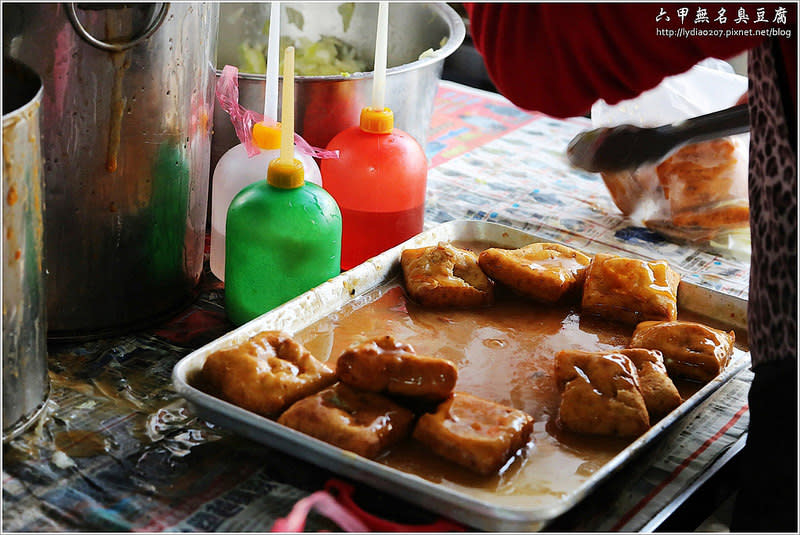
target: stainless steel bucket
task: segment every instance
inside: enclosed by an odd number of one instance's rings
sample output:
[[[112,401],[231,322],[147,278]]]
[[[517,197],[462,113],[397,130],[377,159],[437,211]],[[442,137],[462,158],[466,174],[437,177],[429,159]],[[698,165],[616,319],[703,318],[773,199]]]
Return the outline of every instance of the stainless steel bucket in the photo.
[[[435,97],[445,58],[454,52],[464,40],[465,28],[461,17],[445,3],[391,3],[389,13],[388,52],[385,105],[394,111],[395,126],[411,134],[424,148]],[[361,109],[371,104],[373,71],[334,76],[295,76],[295,115],[297,132],[314,146],[323,147],[341,130],[358,124]],[[377,3],[355,3],[351,17],[345,25],[339,2],[282,3],[281,35],[296,39],[304,36],[313,41],[324,35],[336,37],[353,46],[359,55],[371,66],[374,60],[377,13]],[[219,73],[226,64],[236,65],[239,61],[238,48],[244,40],[265,43],[267,38],[263,31],[265,21],[269,19],[269,3],[223,3],[220,8],[219,49],[216,65]],[[229,148],[238,143],[229,116],[219,106],[215,110],[212,167]],[[239,73],[240,104],[251,110],[263,112],[265,75]],[[426,49],[437,50],[435,55],[418,59]],[[291,21],[287,14],[292,10]]]
[[[42,97],[42,86],[38,76],[32,71],[19,63],[3,57],[3,109],[2,124],[3,170],[2,174],[3,194],[2,200],[3,240],[3,344],[2,348],[3,364],[3,442],[21,433],[34,421],[45,405],[49,392],[46,338],[45,295],[43,261],[43,211],[42,160],[40,138],[40,105]]]
[[[216,40],[219,5],[214,3],[128,4],[3,4],[4,51],[42,73],[44,87],[42,122],[46,203],[47,312],[50,338],[78,338],[104,335],[138,328],[176,311],[190,301],[202,270],[214,97]]]

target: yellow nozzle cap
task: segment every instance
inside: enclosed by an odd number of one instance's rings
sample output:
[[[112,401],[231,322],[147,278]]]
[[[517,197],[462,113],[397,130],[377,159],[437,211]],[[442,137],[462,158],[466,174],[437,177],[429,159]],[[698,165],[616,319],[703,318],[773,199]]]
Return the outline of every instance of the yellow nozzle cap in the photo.
[[[267,181],[272,186],[284,189],[293,189],[303,186],[304,182],[304,170],[302,162],[296,158],[288,161],[280,158],[276,158],[269,163],[267,175]]]
[[[379,134],[386,134],[391,133],[393,126],[393,113],[391,109],[387,108],[377,109],[370,107],[365,107],[361,110],[360,119],[360,127],[364,132]]]
[[[281,130],[280,123],[273,125],[267,125],[261,122],[254,124],[252,130],[253,140],[258,147],[263,150],[274,150],[280,148],[281,140]]]

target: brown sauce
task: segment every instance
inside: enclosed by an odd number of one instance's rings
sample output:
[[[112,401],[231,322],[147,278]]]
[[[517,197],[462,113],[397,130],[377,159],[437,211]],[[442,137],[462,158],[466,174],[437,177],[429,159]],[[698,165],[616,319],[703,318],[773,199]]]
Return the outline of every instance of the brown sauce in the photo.
[[[499,288],[495,305],[473,309],[428,309],[409,301],[399,280],[387,283],[344,305],[341,309],[294,334],[294,339],[305,346],[315,357],[335,369],[337,359],[349,346],[385,335],[393,335],[398,342],[412,345],[418,354],[450,360],[460,369],[455,389],[528,412],[535,420],[532,438],[497,474],[488,477],[480,476],[437,456],[409,437],[376,460],[381,463],[483,501],[500,506],[529,508],[553,506],[568,497],[603,466],[631,443],[632,439],[575,434],[559,428],[557,419],[560,396],[552,371],[554,355],[562,349],[609,350],[627,347],[633,332],[632,326],[579,316],[579,304],[558,306],[537,304]],[[698,391],[703,385],[687,381],[675,381],[684,401]],[[679,319],[702,322],[716,328],[725,328],[696,315],[679,312]],[[453,242],[457,246],[478,252],[486,247],[478,243]],[[209,392],[199,375],[188,379],[197,388]],[[736,352],[742,353],[744,346],[738,338]]]
[[[418,354],[448,359],[460,369],[455,389],[525,411],[536,419],[532,439],[496,476],[482,477],[438,457],[410,438],[377,460],[382,463],[483,500],[505,506],[537,507],[550,505],[564,499],[633,440],[575,434],[560,429],[556,422],[560,397],[552,372],[554,354],[563,349],[603,350],[627,347],[634,327],[580,316],[578,306],[551,306],[539,305],[501,290],[494,305],[478,309],[426,309],[408,300],[399,280],[370,292],[346,305],[342,309],[296,333],[294,337],[316,357],[335,369],[336,358],[349,346],[375,337],[391,334],[400,342],[412,345]],[[703,385],[677,380],[676,385],[684,400],[693,395]],[[460,247],[481,251],[480,245],[459,243]],[[704,320],[682,313],[680,319],[699,322]]]
[[[561,499],[577,487],[630,442],[624,440],[580,436],[560,431],[555,423],[560,396],[551,372],[554,354],[561,349],[609,349],[625,347],[632,333],[632,328],[581,319],[574,308],[541,306],[510,295],[501,295],[496,304],[483,309],[439,310],[426,309],[407,300],[403,288],[396,282],[378,289],[346,306],[338,312],[313,324],[295,335],[316,357],[334,367],[337,357],[351,344],[390,333],[399,341],[411,344],[418,354],[448,359],[460,369],[455,389],[526,411],[535,418],[533,440],[494,477],[481,477],[436,456],[411,439],[397,446],[378,461],[387,465],[486,500],[498,500],[507,505],[515,503],[529,507]]]
[[[108,449],[106,442],[102,436],[97,432],[84,430],[72,430],[57,433],[55,437],[55,442],[56,448],[64,452],[70,457],[90,457],[106,453]]]
[[[18,201],[19,197],[19,196],[14,185],[10,186],[7,195],[7,203],[9,206],[13,206]]]

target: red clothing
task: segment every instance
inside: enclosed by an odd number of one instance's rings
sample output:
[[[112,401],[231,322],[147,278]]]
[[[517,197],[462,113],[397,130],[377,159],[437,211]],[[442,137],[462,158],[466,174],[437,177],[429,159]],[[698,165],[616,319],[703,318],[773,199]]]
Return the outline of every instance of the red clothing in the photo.
[[[702,6],[710,16],[709,28],[739,29],[746,26],[732,24],[740,4],[691,4],[690,14],[682,24],[675,12],[679,4],[574,4],[489,3],[485,4],[464,4],[471,21],[471,34],[476,47],[484,58],[490,77],[499,91],[521,108],[539,111],[559,118],[586,114],[597,99],[602,98],[611,104],[631,98],[657,85],[665,77],[683,72],[707,56],[727,59],[760,43],[765,38],[728,36],[668,37],[666,31],[705,26],[692,23],[696,8]],[[792,32],[792,39],[781,39],[793,96],[796,95],[796,5],[787,4],[787,22],[783,24],[767,24],[762,27],[786,28]],[[714,24],[713,19],[723,6],[728,20],[725,25]],[[772,21],[774,4],[768,4],[768,16]],[[756,6],[750,4],[750,17],[754,17]],[[752,19],[748,27],[755,28]]]
[[[599,97],[613,104],[656,86],[666,76],[681,73],[706,57],[728,58],[748,48],[750,133],[749,172],[749,200],[752,256],[748,300],[748,337],[754,377],[749,396],[749,432],[741,463],[743,470],[732,521],[732,531],[758,532],[769,531],[797,532],[797,216],[797,31],[796,4],[688,4],[692,18],[685,27],[676,14],[683,4],[499,4],[466,6],[471,19],[473,39],[498,90],[518,106],[560,117],[584,114]],[[782,35],[743,37],[707,35],[670,36],[668,30],[714,27],[693,19],[702,8],[712,21],[723,7],[729,24],[742,12],[769,17],[766,22],[748,24],[753,30],[771,28],[784,31]],[[778,18],[779,8],[787,20]]]

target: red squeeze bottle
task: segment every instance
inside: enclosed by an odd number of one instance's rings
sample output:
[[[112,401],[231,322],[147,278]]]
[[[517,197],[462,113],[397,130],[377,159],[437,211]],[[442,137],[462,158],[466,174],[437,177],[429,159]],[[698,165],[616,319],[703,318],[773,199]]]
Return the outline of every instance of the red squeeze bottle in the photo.
[[[361,110],[359,126],[351,127],[339,133],[328,143],[327,150],[339,150],[339,158],[321,160],[322,185],[338,203],[342,217],[342,247],[341,264],[342,270],[347,270],[421,232],[423,227],[427,172],[427,160],[423,149],[412,136],[395,127],[392,109],[366,107]]]

